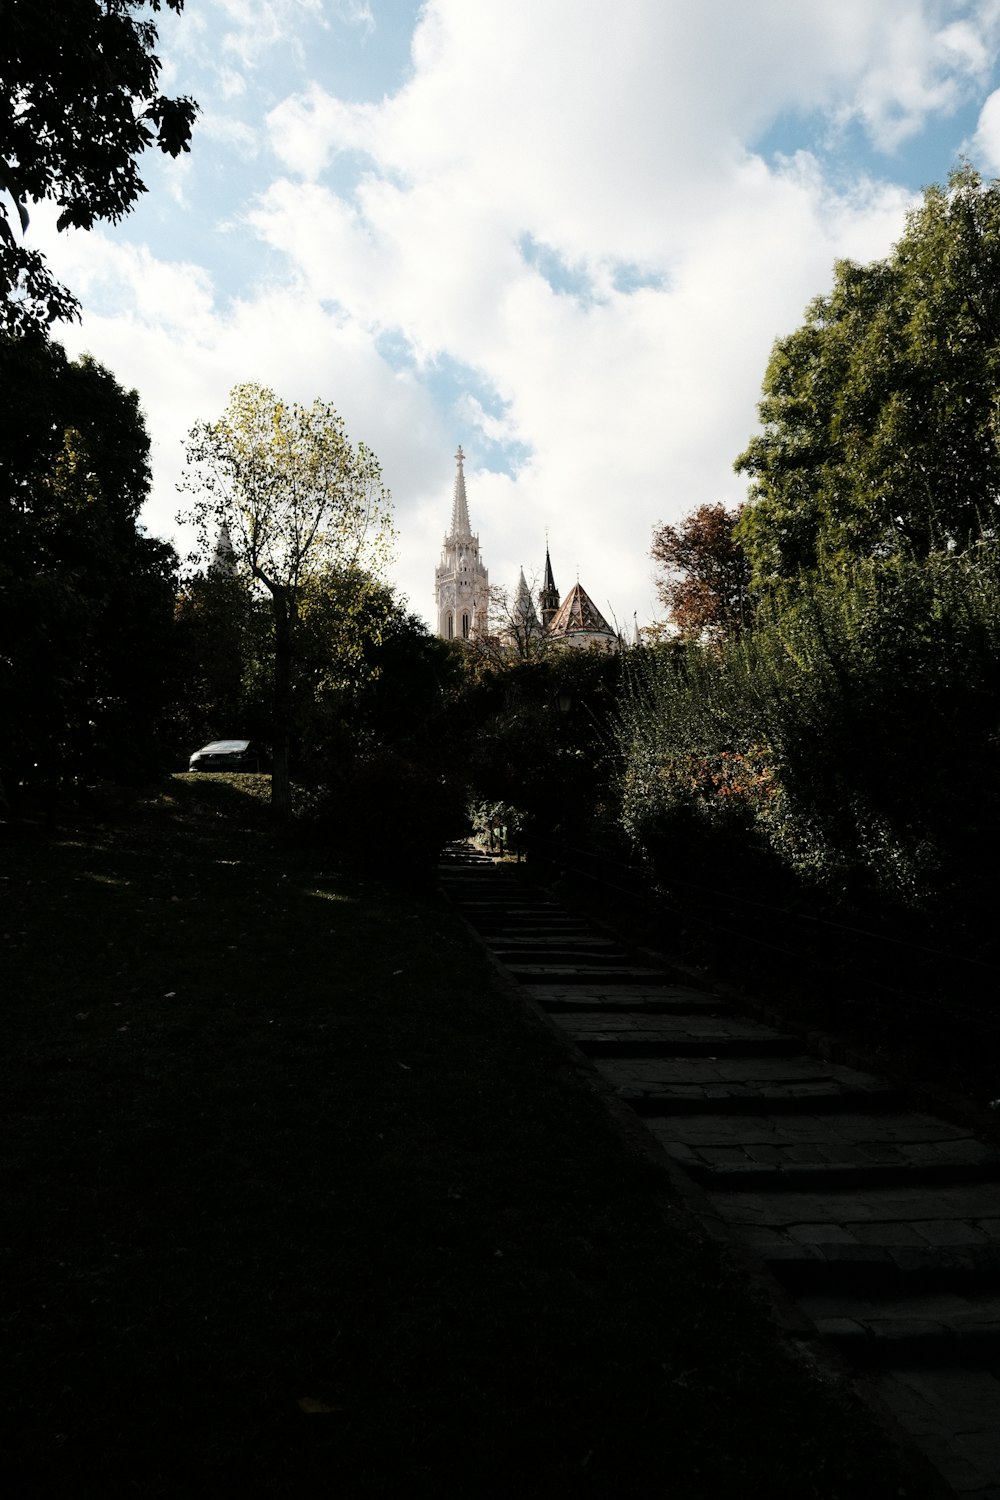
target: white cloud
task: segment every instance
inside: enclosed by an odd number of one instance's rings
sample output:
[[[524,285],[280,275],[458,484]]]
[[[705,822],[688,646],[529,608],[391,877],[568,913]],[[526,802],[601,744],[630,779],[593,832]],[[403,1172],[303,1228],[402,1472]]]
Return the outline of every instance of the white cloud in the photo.
[[[977,129],[973,143],[973,148],[987,170],[995,173],[1000,172],[1000,89],[989,95],[980,112]]]
[[[297,22],[306,16],[322,15],[323,0],[214,0],[215,5],[225,18],[221,41],[222,52],[234,56],[244,69],[255,70],[272,47],[290,41],[295,44]]]
[[[261,134],[250,125],[232,115],[206,110],[200,114],[197,127],[199,134],[233,149],[242,159],[249,160],[258,156],[261,148]]]
[[[883,256],[901,229],[910,197],[904,188],[859,174],[850,188],[832,188],[819,157],[804,150],[768,163],[752,148],[773,122],[810,112],[838,125],[859,121],[876,147],[889,150],[985,83],[996,54],[999,5],[942,0],[802,0],[626,1],[613,12],[574,0],[426,0],[412,43],[412,76],[381,104],[345,102],[314,78],[274,107],[247,88],[235,123],[223,108],[271,47],[293,39],[296,16],[318,16],[318,0],[214,0],[217,97],[204,99],[204,167],[215,140],[249,155],[265,139],[281,161],[282,176],[261,183],[240,224],[243,237],[270,252],[258,284],[229,287],[221,263],[214,276],[97,234],[76,243],[65,274],[93,311],[66,342],[93,351],[142,393],[156,441],[157,493],[150,524],[169,530],[183,434],[196,418],[217,415],[236,381],[258,378],[292,399],[332,398],[352,433],[379,452],[398,505],[401,585],[428,618],[433,569],[449,514],[455,444],[467,446],[470,509],[494,580],[508,583],[541,567],[547,526],[559,584],[579,575],[602,609],[647,620],[655,610],[647,556],[652,526],[712,499],[739,500],[744,489],[730,465],[753,431],[757,396],[772,340],[800,323],[807,301],[830,283],[835,258]],[[1000,106],[991,95],[979,120],[980,150],[1000,161]],[[513,475],[490,471],[487,459],[497,443],[526,455]],[[337,13],[371,32],[374,12],[361,0],[344,0]],[[202,164],[194,150],[188,191],[194,210],[214,222],[212,203],[195,195]],[[472,388],[443,394],[447,369],[477,371]],[[411,363],[394,367],[379,351],[388,338],[406,347]],[[585,297],[560,292],[560,262],[590,291]],[[642,267],[644,286],[618,291],[620,266]],[[552,253],[530,264],[526,242]]]
[[[304,93],[285,100],[267,115],[267,125],[271,146],[284,165],[298,174],[315,180],[336,152],[348,150],[368,151],[371,143],[369,123],[374,113],[371,106],[345,104],[327,93],[316,83],[312,83]]]

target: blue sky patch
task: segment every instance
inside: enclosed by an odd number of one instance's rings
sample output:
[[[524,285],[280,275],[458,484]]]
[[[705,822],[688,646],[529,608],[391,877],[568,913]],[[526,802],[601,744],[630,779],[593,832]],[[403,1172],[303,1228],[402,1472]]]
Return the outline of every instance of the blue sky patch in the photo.
[[[518,247],[523,260],[539,273],[555,294],[570,297],[584,306],[592,305],[599,300],[591,277],[581,264],[574,265],[567,261],[552,247],[536,239],[528,232],[519,238]]]
[[[616,292],[627,295],[646,289],[663,290],[667,287],[668,278],[663,272],[629,262],[619,262],[614,268],[612,275],[612,283]]]
[[[976,131],[982,98],[946,115],[931,115],[923,129],[906,138],[891,152],[876,148],[861,121],[854,120],[840,129],[832,127],[826,113],[803,114],[791,111],[777,118],[767,131],[754,142],[751,148],[771,165],[802,150],[810,153],[821,163],[824,173],[834,182],[856,182],[863,174],[876,181],[892,180],[917,193],[933,183],[944,183],[952,169],[958,165],[962,142],[969,142]]]
[[[532,448],[516,439],[492,437],[475,420],[474,411],[477,406],[487,418],[503,424],[510,406],[480,369],[461,362],[446,354],[440,354],[424,370],[424,381],[437,408],[448,412],[455,431],[472,464],[514,477],[531,456]]]

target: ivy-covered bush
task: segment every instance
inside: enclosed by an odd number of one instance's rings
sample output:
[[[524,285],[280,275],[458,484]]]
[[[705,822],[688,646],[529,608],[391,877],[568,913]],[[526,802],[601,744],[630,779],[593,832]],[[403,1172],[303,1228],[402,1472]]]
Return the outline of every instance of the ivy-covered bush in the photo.
[[[793,600],[761,606],[754,632],[735,642],[657,648],[640,654],[625,692],[619,730],[624,762],[622,802],[625,829],[660,860],[713,866],[717,875],[767,865],[834,894],[920,908],[975,904],[981,899],[980,870],[991,861],[1000,824],[1000,545],[988,538],[961,555],[943,551],[920,561],[898,558],[860,563],[843,579],[800,585]]]

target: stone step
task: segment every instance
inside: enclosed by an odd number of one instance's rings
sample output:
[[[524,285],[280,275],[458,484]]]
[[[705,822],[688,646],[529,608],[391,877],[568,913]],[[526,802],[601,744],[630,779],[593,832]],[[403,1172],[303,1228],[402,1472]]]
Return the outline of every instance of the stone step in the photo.
[[[850,1291],[878,1295],[945,1290],[995,1289],[1000,1286],[1000,1242],[982,1235],[973,1224],[955,1225],[953,1244],[864,1244],[850,1234],[840,1235],[839,1226],[793,1226],[789,1229],[731,1224],[728,1230],[735,1242],[764,1262],[775,1276],[796,1295],[812,1292],[844,1293]]]
[[[1000,1155],[959,1128],[925,1115],[900,1115],[758,1118],[749,1123],[730,1116],[651,1121],[649,1127],[672,1159],[703,1185],[727,1190],[798,1191],[996,1181],[1000,1176]]]
[[[788,1057],[740,1058],[704,1058],[598,1059],[594,1066],[627,1102],[644,1117],[688,1113],[717,1114],[749,1113],[770,1115],[802,1110],[825,1113],[882,1110],[899,1107],[899,1095],[882,1079],[842,1066],[800,1055]]]
[[[928,1186],[997,1182],[1000,1178],[1000,1165],[995,1160],[979,1162],[961,1161],[949,1166],[939,1162],[874,1165],[824,1163],[775,1167],[751,1161],[739,1166],[716,1163],[703,1165],[692,1162],[684,1147],[674,1147],[668,1152],[694,1180],[709,1188],[721,1190],[783,1192],[821,1192],[827,1190],[864,1190],[868,1188]]]
[[[619,970],[630,967],[629,955],[611,945],[571,945],[551,946],[523,944],[513,948],[505,944],[487,943],[490,950],[500,961],[513,968],[530,964],[536,967],[559,968],[568,966],[577,969],[596,969],[609,968]]]
[[[710,1060],[725,1057],[795,1056],[801,1052],[801,1041],[754,1021],[694,1014],[690,1015],[648,1017],[621,1015],[555,1017],[557,1022],[587,1055],[598,1057],[667,1057],[700,1056]]]
[[[728,1223],[780,1229],[801,1238],[832,1239],[869,1245],[925,1247],[929,1245],[1000,1241],[1000,1194],[990,1183],[957,1183],[932,1186],[875,1187],[865,1190],[801,1191],[717,1191],[708,1196],[718,1215]]]
[[[821,1336],[833,1342],[857,1365],[896,1366],[928,1361],[936,1364],[989,1365],[1000,1359],[1000,1292],[942,1292],[883,1298],[851,1296],[805,1295],[798,1302]]]
[[[661,970],[634,965],[604,966],[583,963],[551,964],[508,962],[506,966],[511,975],[524,984],[539,985],[547,983],[559,987],[575,984],[592,984],[597,974],[601,983],[655,986],[670,986],[672,981]]]
[[[482,934],[498,957],[510,955],[516,958],[524,956],[544,958],[557,957],[568,951],[571,961],[578,952],[584,956],[614,954],[620,963],[627,961],[626,951],[621,945],[603,937],[583,932],[579,935],[565,932],[554,933],[524,934],[512,937],[486,931]]]
[[[526,990],[544,1009],[554,1015],[577,1015],[613,1016],[617,1014],[725,1014],[729,1009],[725,1002],[711,994],[677,985],[651,986],[646,984],[632,985],[621,983],[609,988],[604,987],[601,976],[595,978],[591,984],[580,984],[562,989],[548,984],[526,985]]]
[[[551,918],[532,922],[510,922],[505,914],[494,918],[479,914],[469,919],[478,932],[495,940],[507,939],[514,947],[522,940],[531,941],[566,941],[570,939],[593,939],[607,942],[607,939],[597,939],[591,930],[584,925],[573,921],[558,922]]]

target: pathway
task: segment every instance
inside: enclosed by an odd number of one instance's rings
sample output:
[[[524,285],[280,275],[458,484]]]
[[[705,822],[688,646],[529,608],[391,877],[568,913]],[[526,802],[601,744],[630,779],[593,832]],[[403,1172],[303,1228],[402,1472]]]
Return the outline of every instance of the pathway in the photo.
[[[593,1065],[609,1087],[635,1110],[700,1201],[699,1205],[794,1298],[809,1336],[826,1341],[864,1371],[877,1396],[954,1493],[977,1500],[1000,1500],[1000,1157],[961,1127],[923,1112],[877,1076],[807,1055],[802,1039],[741,1014],[717,995],[677,982],[661,969],[633,962],[623,949],[547,896],[527,893],[513,870],[458,844],[442,859],[441,878],[452,899],[508,974]]]

